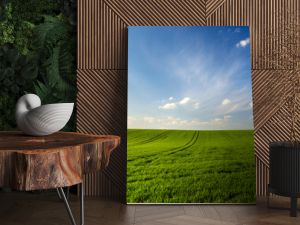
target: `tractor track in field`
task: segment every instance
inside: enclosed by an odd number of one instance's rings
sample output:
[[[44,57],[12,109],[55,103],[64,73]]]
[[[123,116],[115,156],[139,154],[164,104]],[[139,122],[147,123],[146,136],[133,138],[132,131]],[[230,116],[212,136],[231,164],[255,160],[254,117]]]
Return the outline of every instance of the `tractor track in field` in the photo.
[[[199,133],[200,133],[199,131],[195,131],[192,137],[187,143],[182,146],[171,149],[171,153],[169,150],[167,154],[163,154],[166,155],[172,155],[185,150],[193,146],[198,141],[199,137]]]
[[[171,132],[169,131],[165,131],[161,133],[160,133],[157,135],[148,139],[144,140],[140,142],[134,144],[137,145],[147,144],[149,143],[160,139],[165,138],[167,137],[167,133]]]

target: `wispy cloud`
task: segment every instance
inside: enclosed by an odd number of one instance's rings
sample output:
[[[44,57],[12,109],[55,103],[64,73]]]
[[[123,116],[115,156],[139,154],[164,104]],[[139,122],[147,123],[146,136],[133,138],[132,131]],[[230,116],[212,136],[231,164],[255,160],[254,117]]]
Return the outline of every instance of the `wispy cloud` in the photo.
[[[199,108],[200,103],[196,101],[191,99],[190,97],[183,97],[181,100],[177,101],[171,101],[174,100],[174,97],[169,97],[168,100],[169,102],[163,104],[158,107],[159,109],[170,110],[176,109],[179,106],[190,106],[195,109]]]
[[[176,103],[167,103],[161,106],[159,106],[160,109],[169,110],[175,109],[177,107]]]
[[[245,47],[250,44],[250,39],[249,38],[245,38],[247,39],[240,40],[236,45],[237,48],[242,47],[244,48]]]
[[[184,97],[183,99],[179,101],[180,106],[181,105],[184,105],[188,104],[191,100],[189,97]]]
[[[222,101],[216,109],[215,113],[218,114],[223,115],[231,113],[241,112],[248,111],[252,109],[252,104],[251,97],[249,97],[250,93],[249,92],[249,88],[245,87],[243,87],[237,90],[232,93],[232,97],[230,99],[228,98],[223,99]]]
[[[226,98],[222,101],[222,105],[227,105],[231,103],[231,101],[227,98]]]

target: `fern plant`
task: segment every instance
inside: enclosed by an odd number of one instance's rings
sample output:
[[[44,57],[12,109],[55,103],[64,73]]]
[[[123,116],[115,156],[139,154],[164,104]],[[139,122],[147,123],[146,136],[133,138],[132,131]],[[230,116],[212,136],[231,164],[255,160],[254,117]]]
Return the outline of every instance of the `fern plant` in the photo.
[[[38,80],[34,84],[36,94],[39,95],[43,103],[68,102],[74,102],[76,97],[76,89],[75,85],[76,79],[75,61],[73,49],[75,49],[76,42],[72,33],[72,27],[64,17],[61,15],[57,17],[44,16],[44,22],[36,26],[34,32],[33,48],[37,54],[39,73]],[[71,127],[74,127],[74,121]]]

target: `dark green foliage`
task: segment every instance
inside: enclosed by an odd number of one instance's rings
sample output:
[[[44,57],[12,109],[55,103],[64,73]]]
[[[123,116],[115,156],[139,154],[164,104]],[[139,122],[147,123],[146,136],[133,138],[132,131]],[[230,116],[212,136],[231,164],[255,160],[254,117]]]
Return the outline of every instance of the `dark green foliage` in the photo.
[[[253,130],[203,131],[169,130],[138,130],[130,129],[128,132],[127,165],[127,201],[131,203],[143,202],[146,203],[216,203],[240,203],[255,202],[255,166],[254,155],[253,134]]]
[[[34,32],[35,36],[33,44],[36,51],[39,57],[39,81],[35,82],[35,90],[42,100],[43,103],[47,103],[71,101],[75,100],[75,95],[76,91],[75,86],[75,81],[74,58],[71,52],[71,46],[70,39],[72,38],[70,32],[70,26],[61,18],[45,16],[45,21],[37,26],[36,27]]]
[[[37,69],[36,65],[32,59],[28,56],[21,55],[15,47],[9,44],[5,44],[0,47],[0,92],[1,96],[17,96],[33,90],[33,82],[37,77]]]
[[[12,4],[13,8],[13,15],[18,19],[16,20],[24,21],[28,21],[32,23],[37,24],[41,22],[43,14],[44,15],[58,15],[61,11],[63,8],[64,4],[64,0],[7,0]]]
[[[11,3],[4,5],[1,7],[2,15],[0,19],[0,46],[4,44],[10,43],[14,45],[22,54],[27,54],[29,51],[30,40],[32,36],[32,32],[34,25],[28,21],[24,21],[19,19],[19,16],[16,16],[13,10],[13,7]]]
[[[68,20],[68,21],[72,26],[76,26],[77,22],[77,0],[64,0],[62,12],[64,16],[65,15]]]
[[[12,130],[16,129],[16,124],[14,114],[15,114],[15,110],[13,106],[15,105],[15,98],[5,95],[1,95],[0,98],[0,126],[1,130]]]
[[[8,0],[4,2],[1,0],[0,7],[0,88],[1,95],[0,102],[1,110],[5,108],[8,104],[14,110],[15,104],[17,99],[26,92],[30,92],[35,93],[41,97],[42,104],[62,102],[75,102],[76,94],[76,0]],[[0,118],[0,129],[2,130],[15,127],[15,124],[9,122],[5,125],[2,121],[14,121],[14,113],[9,113],[5,118],[6,113],[1,113]],[[75,110],[66,130],[75,130]]]
[[[34,83],[35,89],[35,93],[40,96],[41,99],[44,104],[48,103],[63,102],[74,102],[76,95],[76,90],[75,86],[76,78],[75,64],[76,64],[74,55],[77,54],[72,51],[76,42],[75,41],[72,34],[72,27],[63,15],[57,16],[59,17],[44,16],[44,22],[36,26],[34,30],[33,48],[38,56],[39,79]],[[73,115],[72,121],[70,121],[66,130],[75,130],[75,120]]]
[[[28,56],[21,55],[18,51],[13,45],[9,44],[4,45],[0,46],[0,109],[0,125],[1,129],[5,130],[9,130],[15,128],[14,107],[18,97],[22,95],[26,92],[33,92],[33,82],[37,77],[37,68],[33,60]]]

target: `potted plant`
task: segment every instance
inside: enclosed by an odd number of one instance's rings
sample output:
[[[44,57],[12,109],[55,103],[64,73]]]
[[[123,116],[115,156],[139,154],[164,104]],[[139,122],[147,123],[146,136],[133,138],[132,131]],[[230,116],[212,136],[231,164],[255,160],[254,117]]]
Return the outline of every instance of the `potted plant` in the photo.
[[[286,196],[291,198],[291,207],[290,216],[297,216],[297,197],[300,197],[300,153],[299,124],[300,102],[300,24],[297,24],[297,16],[295,12],[288,12],[289,18],[278,16],[280,22],[276,33],[271,31],[266,36],[269,48],[269,53],[263,56],[262,62],[269,68],[273,70],[272,77],[267,80],[267,88],[270,94],[268,98],[262,104],[274,104],[280,107],[285,107],[288,112],[287,124],[290,125],[290,130],[289,139],[280,141],[276,140],[269,145],[270,178],[268,188],[269,192],[279,195]],[[277,126],[280,129],[289,129],[289,128]]]

